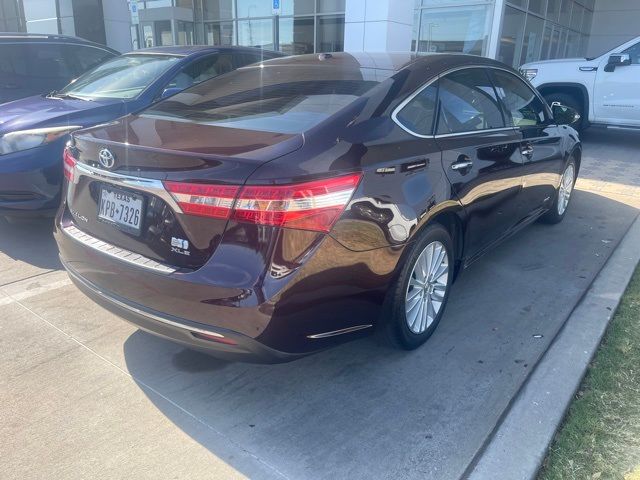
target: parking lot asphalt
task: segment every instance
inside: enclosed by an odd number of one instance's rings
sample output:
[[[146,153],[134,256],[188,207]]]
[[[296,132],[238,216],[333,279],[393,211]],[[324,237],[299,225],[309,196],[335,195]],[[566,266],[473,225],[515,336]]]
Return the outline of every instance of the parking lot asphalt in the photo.
[[[259,365],[225,363],[140,332],[89,301],[69,282],[58,261],[49,222],[0,223],[0,469],[0,478],[243,478],[459,478],[476,455],[526,378],[640,211],[640,135],[626,132],[593,130],[586,133],[582,174],[565,221],[558,226],[532,225],[465,271],[454,286],[446,315],[429,343],[414,352],[394,351],[372,336],[289,364]]]

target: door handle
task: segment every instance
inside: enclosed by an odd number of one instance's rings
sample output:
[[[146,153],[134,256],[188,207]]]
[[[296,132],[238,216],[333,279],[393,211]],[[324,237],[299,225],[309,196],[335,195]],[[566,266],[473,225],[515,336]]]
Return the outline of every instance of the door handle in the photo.
[[[521,154],[529,159],[533,156],[534,152],[534,148],[532,144],[528,143],[521,146]]]
[[[451,169],[457,171],[462,170],[466,170],[472,167],[473,165],[473,161],[471,161],[470,157],[466,155],[460,155],[457,160],[456,162],[451,165]]]

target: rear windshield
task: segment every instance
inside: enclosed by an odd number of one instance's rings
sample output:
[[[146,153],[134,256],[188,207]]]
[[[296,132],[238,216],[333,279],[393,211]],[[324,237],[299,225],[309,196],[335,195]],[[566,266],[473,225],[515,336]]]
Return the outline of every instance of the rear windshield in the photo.
[[[343,108],[377,85],[383,76],[378,74],[374,80],[364,79],[369,76],[360,69],[319,66],[266,65],[262,67],[247,67],[203,83],[157,104],[146,111],[142,116],[241,129],[293,134],[307,131]]]

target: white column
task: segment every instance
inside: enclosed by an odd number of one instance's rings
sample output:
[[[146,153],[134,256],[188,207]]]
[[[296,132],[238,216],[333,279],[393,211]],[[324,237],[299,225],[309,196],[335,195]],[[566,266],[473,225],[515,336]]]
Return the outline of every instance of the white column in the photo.
[[[415,0],[347,0],[345,15],[345,51],[380,51],[395,52],[410,51],[411,47]]]
[[[105,27],[106,40],[107,46],[115,49],[123,53],[132,50],[131,25],[131,17],[128,4],[126,0],[109,0],[102,3]]]
[[[502,23],[504,18],[505,0],[495,0],[494,7],[493,16],[489,38],[489,44],[486,52],[486,56],[493,59],[497,58],[500,42],[500,36],[502,28]]]

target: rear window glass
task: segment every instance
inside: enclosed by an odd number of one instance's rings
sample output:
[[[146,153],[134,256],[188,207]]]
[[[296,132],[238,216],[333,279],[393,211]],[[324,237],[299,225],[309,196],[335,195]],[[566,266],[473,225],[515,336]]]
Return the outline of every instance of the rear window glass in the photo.
[[[375,80],[366,80],[372,77],[360,69],[347,69],[329,66],[292,66],[274,65],[261,67],[247,67],[203,83],[155,105],[142,116],[241,129],[293,134],[307,131],[354,101],[378,84],[384,76],[378,75]]]

